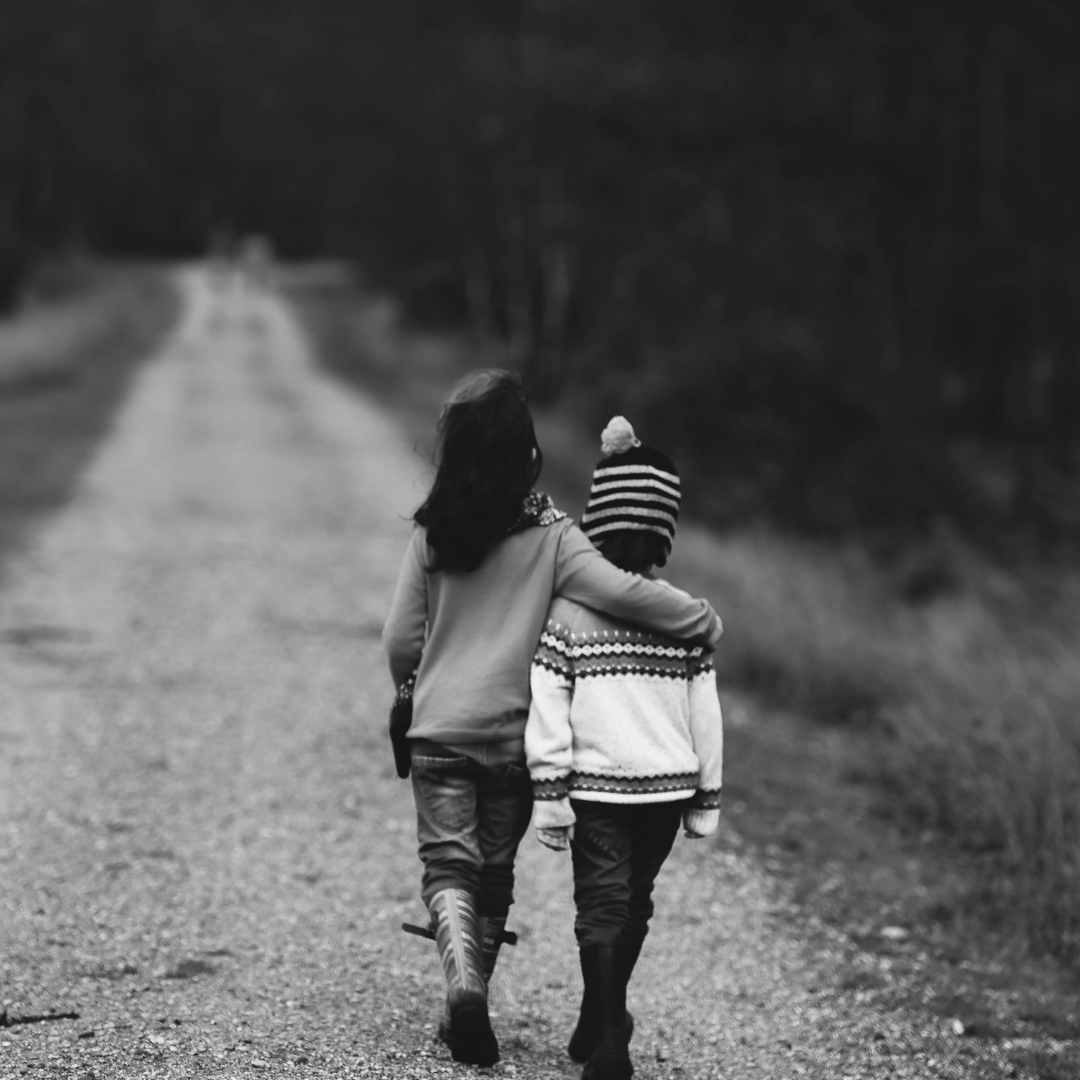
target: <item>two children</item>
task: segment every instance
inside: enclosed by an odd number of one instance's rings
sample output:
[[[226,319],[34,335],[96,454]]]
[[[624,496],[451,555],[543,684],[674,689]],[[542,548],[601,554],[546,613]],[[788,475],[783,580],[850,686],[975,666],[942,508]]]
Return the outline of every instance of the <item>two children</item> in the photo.
[[[421,895],[429,913],[447,984],[446,1006],[438,1029],[456,1061],[492,1065],[500,1055],[488,1014],[487,991],[513,897],[515,856],[532,811],[532,787],[526,765],[524,739],[530,704],[530,666],[553,598],[559,597],[677,639],[714,647],[720,636],[719,620],[708,604],[613,565],[545,495],[532,490],[543,464],[521,380],[507,371],[476,372],[455,389],[440,416],[437,472],[430,493],[419,509],[383,634],[395,686],[400,687],[414,674],[411,770],[422,872]]]

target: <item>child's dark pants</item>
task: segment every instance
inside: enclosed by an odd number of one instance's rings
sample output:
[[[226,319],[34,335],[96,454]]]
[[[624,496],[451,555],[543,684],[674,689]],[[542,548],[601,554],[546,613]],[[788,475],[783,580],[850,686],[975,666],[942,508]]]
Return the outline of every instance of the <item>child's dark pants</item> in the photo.
[[[532,789],[525,762],[488,765],[425,741],[422,752],[412,750],[411,775],[417,812],[419,852],[423,867],[421,896],[426,906],[434,895],[447,887],[467,890],[478,897],[479,915],[504,918],[513,902],[515,856],[531,819]]]
[[[646,936],[653,911],[652,893],[654,881],[675,842],[685,804],[681,801],[644,804],[620,804],[571,799],[576,819],[571,847],[577,912],[574,931],[580,948],[624,944],[631,969]]]

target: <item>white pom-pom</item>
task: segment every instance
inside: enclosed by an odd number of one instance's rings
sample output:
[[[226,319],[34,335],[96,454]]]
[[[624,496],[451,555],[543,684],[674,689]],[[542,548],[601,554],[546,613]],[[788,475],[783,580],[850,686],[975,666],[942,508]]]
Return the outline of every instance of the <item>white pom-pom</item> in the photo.
[[[623,416],[614,416],[601,434],[601,450],[603,455],[607,456],[617,453],[622,453],[630,449],[641,445],[640,441],[636,436],[630,423]]]

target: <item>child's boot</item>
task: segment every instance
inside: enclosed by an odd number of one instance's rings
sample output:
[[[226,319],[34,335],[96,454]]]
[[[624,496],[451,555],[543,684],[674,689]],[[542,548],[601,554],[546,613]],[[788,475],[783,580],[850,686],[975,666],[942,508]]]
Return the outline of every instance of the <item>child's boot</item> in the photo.
[[[584,1064],[590,1057],[597,1043],[600,1027],[595,985],[591,990],[586,980],[577,1023],[567,1047],[567,1052],[570,1058],[577,1063]],[[631,944],[625,952],[624,981],[624,1002],[625,1000],[625,986],[628,982],[643,942],[643,938]],[[632,1014],[627,1008],[624,1013],[623,1026],[626,1041],[628,1045],[634,1032],[634,1019]],[[584,973],[584,960],[582,966]]]
[[[580,950],[580,959],[585,988],[585,998],[588,1002],[595,1031],[594,1044],[584,1065],[581,1080],[629,1080],[634,1070],[629,1054],[629,1041],[632,1023],[626,1011],[626,976],[625,951],[622,945],[587,946]]]
[[[483,973],[481,935],[474,897],[465,890],[450,888],[435,894],[429,906],[435,936],[447,983],[446,1011],[439,1025],[439,1037],[448,1043],[454,1060],[468,1064],[487,1066],[499,1061],[499,1048],[488,1015],[486,984]]]
[[[625,937],[625,966],[626,982],[628,986],[640,955],[646,934],[636,934],[631,931]]]
[[[482,948],[482,967],[485,983],[489,986],[496,964],[500,948],[506,939],[505,934],[506,917],[486,916],[479,919]],[[451,1041],[451,1024],[449,1002],[448,996],[437,1026],[437,1037],[449,1047]],[[509,935],[511,943],[515,940],[514,935]]]

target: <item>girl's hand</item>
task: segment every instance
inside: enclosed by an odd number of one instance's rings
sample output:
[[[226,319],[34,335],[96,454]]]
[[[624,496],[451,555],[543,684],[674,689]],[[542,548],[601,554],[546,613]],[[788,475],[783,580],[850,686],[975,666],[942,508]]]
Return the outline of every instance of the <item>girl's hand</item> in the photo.
[[[563,851],[568,849],[573,836],[574,825],[546,827],[537,827],[536,831],[537,839],[544,845],[555,851]]]

